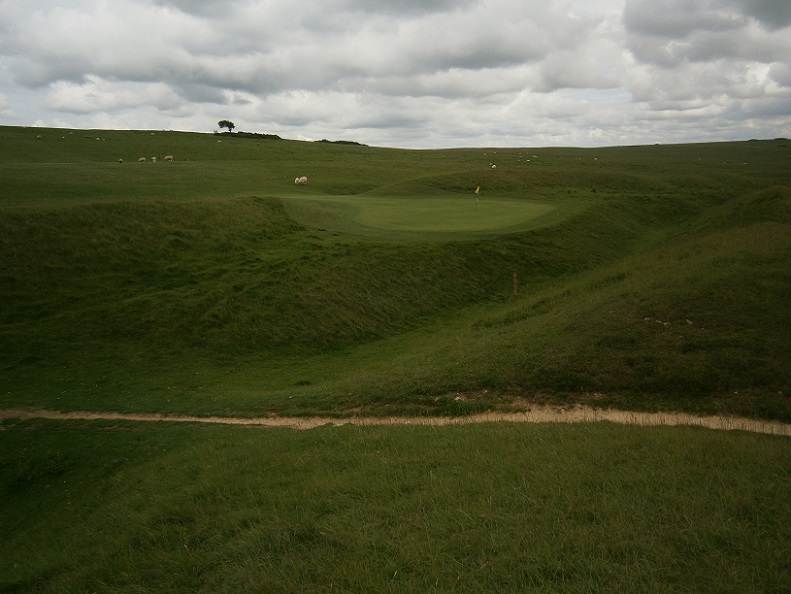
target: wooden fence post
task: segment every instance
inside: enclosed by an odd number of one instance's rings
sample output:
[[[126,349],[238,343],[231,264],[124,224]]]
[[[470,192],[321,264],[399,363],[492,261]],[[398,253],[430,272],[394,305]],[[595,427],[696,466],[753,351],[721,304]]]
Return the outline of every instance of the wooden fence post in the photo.
[[[514,303],[518,302],[517,301],[518,295],[517,274],[515,271],[513,274],[513,295]]]

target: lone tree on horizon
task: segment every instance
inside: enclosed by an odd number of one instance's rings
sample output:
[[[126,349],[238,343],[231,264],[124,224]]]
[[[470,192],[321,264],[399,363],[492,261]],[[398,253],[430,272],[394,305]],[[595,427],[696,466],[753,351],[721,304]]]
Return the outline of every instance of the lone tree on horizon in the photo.
[[[232,122],[228,120],[222,120],[217,123],[221,130],[223,128],[227,128],[230,133],[235,128],[235,124]]]

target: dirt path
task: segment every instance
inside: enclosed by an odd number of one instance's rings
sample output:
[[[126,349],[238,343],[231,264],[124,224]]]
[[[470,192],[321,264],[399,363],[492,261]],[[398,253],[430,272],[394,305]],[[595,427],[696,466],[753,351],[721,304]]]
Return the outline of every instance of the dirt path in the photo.
[[[0,410],[0,419],[18,418],[23,419],[39,418],[61,420],[120,420],[154,422],[185,422],[299,429],[310,429],[328,425],[334,426],[351,425],[365,426],[384,425],[410,425],[443,426],[490,422],[535,423],[576,423],[608,421],[614,423],[647,426],[697,426],[720,430],[737,430],[776,435],[791,436],[791,424],[733,417],[699,416],[682,413],[649,413],[602,410],[578,406],[567,410],[551,407],[534,407],[530,411],[515,413],[485,413],[461,417],[351,417],[343,418],[321,417],[281,417],[277,416],[256,418],[177,416],[141,413],[128,414],[108,412],[63,412],[43,410]]]

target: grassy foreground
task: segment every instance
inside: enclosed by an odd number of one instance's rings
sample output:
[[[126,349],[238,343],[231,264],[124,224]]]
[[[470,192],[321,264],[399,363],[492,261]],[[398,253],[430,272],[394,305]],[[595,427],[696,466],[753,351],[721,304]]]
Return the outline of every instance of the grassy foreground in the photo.
[[[784,592],[791,581],[791,508],[786,501],[791,484],[791,440],[766,436],[673,428],[644,429],[608,425],[550,426],[488,425],[435,429],[426,427],[322,428],[305,432],[214,427],[94,422],[5,421],[0,432],[0,592],[196,592],[764,592]]]

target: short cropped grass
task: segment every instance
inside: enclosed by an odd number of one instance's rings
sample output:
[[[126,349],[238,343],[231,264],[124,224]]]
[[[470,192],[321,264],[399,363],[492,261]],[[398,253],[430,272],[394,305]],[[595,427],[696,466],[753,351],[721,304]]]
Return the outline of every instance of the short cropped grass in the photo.
[[[572,426],[484,425],[437,429],[426,427],[326,427],[305,432],[135,423],[6,421],[0,435],[0,592],[100,592],[466,592],[499,591],[562,592],[618,591],[623,592],[704,591],[783,592],[791,581],[791,509],[786,502],[791,483],[791,441],[782,438],[696,429],[623,427],[605,424]]]
[[[294,198],[287,201],[288,212],[300,223],[333,231],[341,231],[370,236],[427,240],[456,240],[518,232],[545,224],[558,223],[572,211],[569,204],[507,199],[481,199],[473,193],[466,195],[437,197],[427,196],[416,198],[369,196],[306,199]]]

